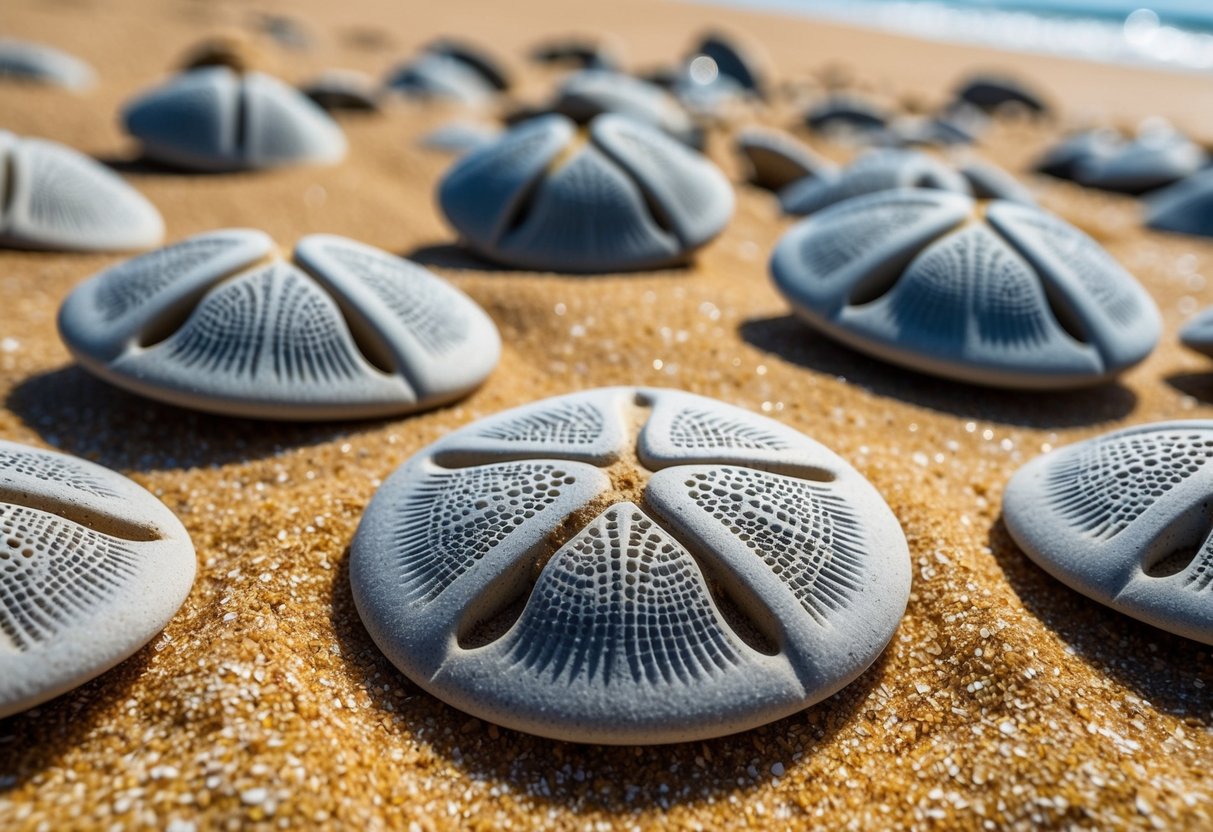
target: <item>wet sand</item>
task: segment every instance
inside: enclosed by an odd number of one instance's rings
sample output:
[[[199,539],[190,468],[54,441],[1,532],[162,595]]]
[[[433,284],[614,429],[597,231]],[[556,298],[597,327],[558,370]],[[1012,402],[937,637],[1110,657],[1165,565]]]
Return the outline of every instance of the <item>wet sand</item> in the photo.
[[[309,25],[315,48],[299,53],[264,44],[264,60],[291,82],[333,65],[381,72],[434,35],[459,33],[495,46],[521,75],[523,100],[539,100],[555,76],[524,64],[524,50],[540,38],[575,30],[618,34],[632,68],[678,58],[707,19],[765,44],[778,78],[815,93],[811,78],[843,67],[858,87],[910,102],[939,102],[966,68],[1009,68],[1036,82],[1062,111],[1062,123],[998,122],[977,153],[1020,174],[1065,125],[1095,119],[1124,124],[1161,113],[1204,140],[1213,140],[1213,98],[1207,79],[948,46],[740,11],[628,0],[595,6],[524,0],[503,17],[496,4],[450,1],[409,11],[388,0],[282,4],[9,0],[0,11],[0,30],[72,50],[99,69],[100,86],[84,94],[0,84],[0,123],[12,131],[55,138],[113,163],[164,212],[170,240],[218,227],[260,227],[286,247],[308,232],[341,233],[427,263],[483,304],[502,330],[502,365],[481,390],[460,404],[406,420],[289,426],[209,417],[149,402],[109,387],[74,366],[53,329],[57,306],[74,285],[122,256],[0,252],[0,437],[76,453],[132,475],[182,517],[199,551],[199,577],[185,606],[160,637],[127,662],[72,694],[0,723],[0,828],[23,829],[195,824],[197,828],[340,826],[367,828],[817,828],[1192,827],[1213,824],[1213,659],[1210,648],[1160,632],[1094,604],[1051,579],[1016,550],[999,516],[1003,485],[1017,467],[1043,450],[1117,427],[1162,419],[1213,417],[1213,363],[1179,348],[1174,335],[1186,317],[1213,301],[1213,242],[1141,231],[1136,201],[1034,176],[1028,180],[1043,204],[1098,238],[1153,293],[1167,327],[1158,351],[1114,385],[1066,394],[1013,394],[948,383],[882,364],[829,342],[796,321],[768,281],[766,258],[788,223],[770,195],[742,184],[725,132],[714,131],[709,150],[738,183],[738,215],[691,267],[628,276],[568,277],[495,270],[462,254],[433,204],[433,187],[451,157],[418,148],[418,137],[462,113],[456,108],[399,104],[381,116],[343,118],[352,152],[335,168],[214,176],[179,174],[143,164],[115,122],[119,104],[156,80],[203,36],[248,26],[253,9],[285,12]],[[804,713],[738,736],[677,746],[611,749],[555,743],[484,724],[420,692],[379,654],[354,612],[347,579],[348,542],[376,485],[412,453],[458,425],[536,398],[609,383],[675,386],[764,412],[826,443],[873,481],[904,526],[915,570],[907,616],[883,657],[851,687]],[[794,113],[785,105],[753,119],[787,126]],[[822,152],[842,161],[851,149],[813,141]]]

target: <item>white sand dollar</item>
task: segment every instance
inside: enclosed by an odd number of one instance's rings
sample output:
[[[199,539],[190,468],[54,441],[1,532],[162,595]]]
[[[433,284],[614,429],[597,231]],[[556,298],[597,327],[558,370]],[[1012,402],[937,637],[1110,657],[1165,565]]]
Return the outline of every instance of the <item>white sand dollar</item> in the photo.
[[[626,116],[657,128],[686,144],[696,147],[702,147],[703,136],[687,112],[671,94],[659,86],[626,74],[600,69],[589,69],[572,74],[560,86],[550,109],[581,124],[588,123],[601,114],[613,113]]]
[[[1213,420],[1156,423],[1118,431],[1056,450],[1031,461],[1015,474],[1005,492],[1003,507],[1005,522],[1013,538],[1029,557],[1063,583],[1103,604],[1165,630],[1213,645],[1213,528],[1208,509],[1213,480]]]
[[[279,419],[361,418],[413,412],[460,398],[479,385],[497,364],[501,344],[494,324],[471,299],[420,266],[351,240],[329,235],[311,235],[298,241],[292,262],[277,256],[273,242],[261,232],[237,229],[203,234],[115,266],[84,282],[67,298],[59,314],[59,330],[69,349],[85,368],[120,387],[177,405],[230,415]]]
[[[65,52],[42,44],[7,38],[0,38],[0,79],[10,79],[80,90],[90,87],[95,83],[96,76],[94,70],[82,60]]]
[[[807,178],[790,184],[779,192],[780,203],[786,214],[807,215],[839,202],[862,195],[901,188],[927,188],[945,190],[965,194],[969,193],[969,186],[964,178],[946,163],[919,151],[898,149],[885,149],[865,152],[836,176]]]
[[[486,79],[465,63],[446,55],[426,53],[392,70],[385,82],[387,89],[406,97],[427,100],[445,100],[471,106],[485,104],[497,91]]]
[[[146,157],[187,169],[217,171],[271,168],[300,164],[334,164],[344,157],[347,145],[342,130],[324,110],[299,91],[270,76],[257,72],[237,73],[225,66],[211,66],[182,73],[130,103],[122,113],[126,129],[139,141]]]
[[[604,388],[538,402],[483,419],[423,449],[387,480],[369,505],[351,547],[351,584],[359,613],[379,648],[414,682],[450,704],[497,724],[562,740],[615,744],[687,741],[732,733],[786,716],[825,698],[855,679],[883,651],[903,614],[910,588],[909,551],[897,520],[871,485],[847,463],[816,442],[780,423],[714,400],[668,389]]]
[[[1093,145],[1093,151],[1077,159],[1072,177],[1082,185],[1107,190],[1137,194],[1169,185],[1197,172],[1210,161],[1203,149],[1185,136],[1166,126],[1141,132],[1133,141],[1116,143],[1110,146]]]
[[[1033,389],[1078,387],[1104,381],[1146,358],[1162,332],[1159,312],[1145,290],[1100,246],[1076,228],[1038,209],[1005,201],[978,203],[963,194],[908,188],[847,200],[796,224],[778,243],[770,264],[775,283],[799,314],[815,327],[860,351],[925,372],[991,386]]]
[[[731,186],[711,161],[651,127],[622,115],[599,115],[582,134],[572,121],[556,114],[525,121],[488,146],[461,158],[439,184],[439,202],[448,220],[470,248],[488,258],[516,267],[564,272],[607,272],[653,268],[680,263],[722,231],[732,214],[734,202]]]
[[[178,610],[192,586],[196,569],[194,548],[182,524],[161,502],[129,479],[88,461],[0,440],[0,718],[28,709],[78,686],[118,664],[152,639]]]
[[[0,129],[0,192],[6,195],[0,203],[0,247],[85,251],[117,251],[144,248],[160,243],[165,228],[158,210],[141,194],[102,164],[59,143],[35,138],[22,138]]]

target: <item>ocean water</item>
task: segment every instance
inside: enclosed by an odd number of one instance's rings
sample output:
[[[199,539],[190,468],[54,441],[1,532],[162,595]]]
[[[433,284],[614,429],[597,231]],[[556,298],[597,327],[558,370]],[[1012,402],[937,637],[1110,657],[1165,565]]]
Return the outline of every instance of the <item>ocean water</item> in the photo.
[[[998,0],[695,0],[701,2],[782,11],[931,39],[985,45],[1001,49],[1060,55],[1098,61],[1135,64],[1209,74],[1213,84],[1213,0]]]

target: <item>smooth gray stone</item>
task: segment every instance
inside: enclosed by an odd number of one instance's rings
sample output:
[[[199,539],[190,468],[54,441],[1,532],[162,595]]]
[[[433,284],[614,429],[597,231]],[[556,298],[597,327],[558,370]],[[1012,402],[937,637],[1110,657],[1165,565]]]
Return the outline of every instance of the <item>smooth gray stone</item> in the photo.
[[[1013,476],[1003,496],[1003,514],[1009,533],[1028,556],[1059,581],[1102,604],[1164,630],[1207,644],[1213,644],[1213,544],[1208,504],[1213,485],[1213,420],[1164,422],[1130,428],[1064,447],[1033,459]]]
[[[805,122],[809,128],[818,131],[846,130],[859,131],[881,130],[887,126],[891,118],[890,114],[883,108],[863,98],[848,94],[835,94],[810,108],[805,116]]]
[[[1113,130],[1103,128],[1080,132],[1067,137],[1051,148],[1037,161],[1035,168],[1038,172],[1073,181],[1081,166],[1093,160],[1112,155],[1124,140]]]
[[[147,158],[191,170],[222,171],[271,168],[300,164],[335,164],[345,156],[347,145],[342,130],[322,109],[297,90],[258,71],[239,74],[221,65],[184,72],[131,102],[122,113],[127,130],[139,141]]]
[[[745,45],[732,36],[721,32],[709,32],[704,34],[685,59],[688,64],[697,57],[704,56],[711,59],[715,64],[720,76],[732,80],[741,90],[764,99],[767,94],[767,74],[763,66],[764,61],[759,56],[754,47]]]
[[[882,191],[904,188],[925,188],[945,190],[965,194],[969,193],[969,186],[965,179],[947,164],[919,151],[898,149],[883,149],[865,152],[836,176],[826,178],[814,177],[795,182],[782,189],[778,194],[783,211],[790,214],[807,215],[837,203],[859,196]]]
[[[1213,237],[1213,170],[1207,170],[1193,175],[1150,196],[1146,201],[1145,216],[1147,226],[1153,229],[1186,234]]]
[[[990,113],[1010,104],[1021,106],[1034,113],[1046,113],[1049,108],[1040,95],[1020,80],[1004,76],[991,74],[974,76],[967,81],[957,90],[956,98]]]
[[[59,312],[59,331],[66,345],[85,369],[122,388],[183,407],[242,417],[290,420],[364,418],[411,413],[463,397],[477,387],[495,367],[501,350],[498,332],[490,319],[471,299],[420,266],[366,245],[331,235],[310,235],[297,242],[292,263],[275,256],[272,240],[258,231],[235,229],[199,235],[103,271],[74,289]]]
[[[982,212],[969,196],[936,190],[906,189],[849,199],[796,224],[777,244],[770,266],[776,284],[800,316],[821,331],[858,350],[919,371],[968,382],[1008,388],[1047,389],[1080,387],[1105,381],[1143,360],[1157,344],[1162,322],[1150,295],[1111,256],[1085,234],[1041,210],[1005,201],[986,203]]]
[[[876,659],[894,634],[908,601],[911,578],[907,544],[896,519],[874,488],[846,462],[813,440],[775,421],[717,401],[673,390],[605,388],[549,399],[482,419],[426,447],[387,479],[367,508],[351,546],[350,579],[357,610],[376,644],[409,679],[443,701],[493,723],[565,741],[614,744],[665,743],[705,739],[751,728],[797,712],[845,687]],[[727,593],[737,614],[726,615],[710,583]],[[512,623],[508,611],[525,602]]]
[[[88,64],[72,55],[45,45],[14,39],[0,38],[0,79],[7,79],[58,86],[75,90],[83,90],[94,85],[96,78],[95,72]]]
[[[771,128],[756,127],[745,129],[738,134],[736,142],[737,151],[747,160],[751,170],[750,181],[761,187],[776,191],[794,182],[810,177],[829,180],[837,175],[837,166],[814,151],[789,133]]]
[[[999,199],[1032,206],[1037,204],[1030,191],[1020,181],[1007,171],[991,163],[978,160],[974,160],[959,166],[958,171],[967,182],[974,197],[981,199]]]
[[[195,550],[183,525],[159,500],[129,479],[89,461],[0,440],[0,719],[26,710],[82,685],[128,658],[156,636],[184,603],[194,580],[196,565]]]
[[[670,93],[660,87],[631,76],[603,70],[584,70],[570,76],[562,83],[550,108],[552,112],[566,116],[581,124],[585,124],[601,114],[614,113],[627,116],[660,129],[681,141],[694,147],[702,146],[703,136],[686,111]]]
[[[526,121],[506,132],[499,140],[458,160],[439,184],[438,200],[448,220],[469,248],[493,260],[520,268],[566,272],[609,272],[655,268],[680,263],[721,232],[733,213],[733,191],[721,172],[707,159],[654,128],[624,116],[609,114],[594,119],[579,143],[576,124],[560,115],[549,115]]]
[[[1195,173],[1207,165],[1209,160],[1203,149],[1182,135],[1168,129],[1142,132],[1132,142],[1120,142],[1101,152],[1092,153],[1078,159],[1075,163],[1073,179],[1084,186],[1133,194],[1137,194],[1168,185]]]
[[[0,129],[0,193],[7,196],[0,204],[0,248],[84,251],[118,251],[144,248],[159,244],[164,232],[163,220],[154,205],[112,171],[96,161],[56,142],[33,138],[21,138]]]
[[[1201,311],[1185,324],[1180,333],[1180,341],[1186,347],[1213,358],[1213,307],[1208,307]]]
[[[301,87],[301,92],[318,105],[327,111],[355,111],[374,112],[380,109],[381,88],[369,75],[354,70],[334,69],[322,73]]]
[[[501,131],[494,126],[472,122],[453,121],[436,128],[423,136],[420,143],[425,148],[461,155],[486,147],[501,135]]]

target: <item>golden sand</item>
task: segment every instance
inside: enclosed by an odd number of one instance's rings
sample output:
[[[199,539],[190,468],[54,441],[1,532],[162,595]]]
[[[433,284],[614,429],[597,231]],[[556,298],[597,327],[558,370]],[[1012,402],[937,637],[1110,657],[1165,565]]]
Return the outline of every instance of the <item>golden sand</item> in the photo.
[[[450,1],[411,8],[391,0],[292,3],[4,0],[0,30],[70,49],[98,67],[102,83],[86,94],[0,85],[4,127],[60,140],[119,165],[165,214],[170,240],[219,227],[256,226],[288,245],[306,232],[336,232],[427,262],[487,307],[506,342],[501,365],[482,390],[458,405],[406,420],[320,425],[265,424],[194,414],[120,393],[74,367],[53,330],[57,306],[74,284],[121,257],[0,252],[0,436],[78,454],[131,474],[182,517],[199,551],[199,579],[179,616],[137,656],[79,690],[0,724],[0,829],[145,827],[558,828],[992,828],[1037,826],[1210,828],[1213,823],[1213,664],[1209,648],[1135,623],[1065,588],[1023,558],[999,521],[1002,487],[1017,467],[1040,452],[1110,428],[1161,419],[1213,416],[1213,363],[1179,349],[1173,335],[1187,316],[1213,299],[1213,242],[1141,232],[1136,201],[1035,179],[1043,203],[1095,236],[1151,289],[1168,329],[1156,354],[1117,384],[1081,393],[1034,395],[989,391],[933,379],[871,361],[819,337],[791,318],[766,276],[767,255],[787,224],[770,195],[740,185],[737,217],[689,269],[591,279],[484,270],[461,254],[433,205],[433,187],[450,158],[417,148],[417,138],[459,111],[401,104],[380,117],[347,118],[350,158],[338,167],[215,177],[144,169],[115,124],[120,102],[153,82],[203,37],[249,26],[255,11],[287,11],[310,28],[316,48],[274,56],[292,82],[334,65],[379,72],[437,33],[462,33],[494,45],[523,72],[523,98],[540,101],[554,75],[522,66],[526,47],[567,30],[617,33],[637,68],[678,57],[707,18],[764,42],[780,78],[808,91],[842,79],[900,101],[937,103],[966,68],[1007,66],[1038,82],[1074,123],[1095,119],[1127,124],[1157,111],[1208,140],[1213,134],[1206,79],[935,45],[762,15],[634,0],[579,6],[548,0],[500,4]],[[804,713],[735,737],[667,747],[603,748],[556,743],[500,729],[445,706],[404,679],[374,647],[354,611],[347,580],[347,547],[362,511],[380,481],[411,454],[457,425],[536,398],[609,383],[675,386],[755,409],[804,431],[852,461],[880,490],[904,526],[914,565],[914,589],[904,622],[880,661],[846,690]],[[1000,122],[980,152],[1019,173],[1058,133],[1057,126]],[[714,133],[710,151],[737,178],[726,135]],[[790,110],[758,119],[787,124]],[[849,150],[816,144],[837,160]]]

